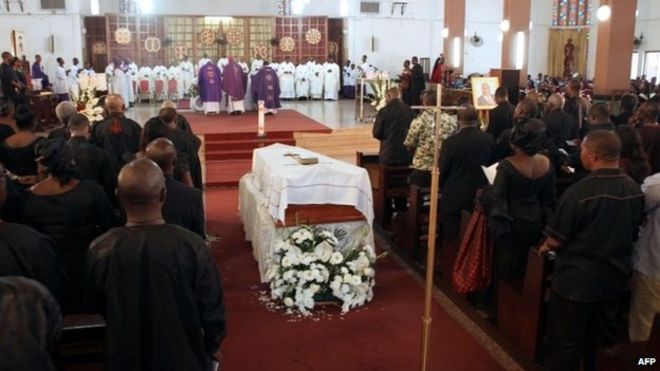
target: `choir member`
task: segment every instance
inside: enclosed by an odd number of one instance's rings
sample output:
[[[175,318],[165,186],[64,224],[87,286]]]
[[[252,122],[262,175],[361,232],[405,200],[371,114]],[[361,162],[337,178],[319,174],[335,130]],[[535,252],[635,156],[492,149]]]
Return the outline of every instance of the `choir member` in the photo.
[[[295,76],[296,68],[294,64],[290,61],[290,57],[287,56],[282,64],[280,64],[278,72],[278,76],[280,80],[281,99],[292,99],[296,98],[295,83]]]
[[[340,80],[340,67],[336,64],[332,58],[328,58],[328,61],[323,65],[324,79],[324,89],[323,94],[325,100],[337,100],[338,96]]]

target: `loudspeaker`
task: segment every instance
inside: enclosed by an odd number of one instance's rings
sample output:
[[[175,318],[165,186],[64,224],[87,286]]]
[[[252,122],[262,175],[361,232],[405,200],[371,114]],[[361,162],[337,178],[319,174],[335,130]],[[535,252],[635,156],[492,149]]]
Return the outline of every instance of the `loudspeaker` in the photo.
[[[500,86],[507,88],[510,103],[516,106],[519,101],[520,89],[520,70],[506,69],[507,70],[499,69],[491,69],[490,76],[494,77],[498,77],[500,81]]]

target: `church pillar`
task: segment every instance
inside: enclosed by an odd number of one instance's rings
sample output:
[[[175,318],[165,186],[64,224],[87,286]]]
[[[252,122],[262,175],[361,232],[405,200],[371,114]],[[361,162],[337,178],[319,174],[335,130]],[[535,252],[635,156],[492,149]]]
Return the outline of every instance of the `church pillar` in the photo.
[[[503,34],[502,41],[502,50],[501,55],[502,59],[501,66],[502,69],[520,69],[520,85],[522,86],[526,81],[529,58],[528,50],[531,7],[531,0],[503,0],[503,23],[508,21],[509,26],[508,30],[502,29]]]
[[[633,45],[635,25],[635,14],[638,0],[600,0],[600,7],[606,5],[610,7],[611,13],[608,19],[600,21],[597,16],[597,36],[594,91],[595,95],[611,95],[617,90],[628,90],[630,86],[631,58],[633,50]],[[601,7],[591,10],[597,12]]]
[[[465,0],[444,0],[444,27],[446,31],[443,30],[443,52],[445,59],[445,64],[455,72],[462,73],[464,64],[465,30]]]

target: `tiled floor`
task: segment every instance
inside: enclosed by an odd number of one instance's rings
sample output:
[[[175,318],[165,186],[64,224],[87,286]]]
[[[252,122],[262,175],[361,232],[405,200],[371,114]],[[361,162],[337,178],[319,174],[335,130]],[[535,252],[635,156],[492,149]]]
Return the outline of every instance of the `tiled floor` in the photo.
[[[308,116],[313,119],[320,122],[332,129],[353,127],[359,125],[355,118],[355,104],[353,100],[341,100],[337,101],[282,101],[282,109],[294,109],[303,114]],[[134,107],[128,110],[127,116],[135,120],[142,125],[151,117],[157,114],[160,107],[159,103],[152,104],[146,103]]]

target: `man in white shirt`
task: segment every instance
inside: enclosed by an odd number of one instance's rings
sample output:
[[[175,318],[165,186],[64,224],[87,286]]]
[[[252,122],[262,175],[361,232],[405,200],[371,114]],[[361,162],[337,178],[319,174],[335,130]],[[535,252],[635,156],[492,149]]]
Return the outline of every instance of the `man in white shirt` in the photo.
[[[137,91],[137,87],[138,73],[139,69],[136,63],[130,60],[126,60],[127,66],[127,75],[129,79],[128,81],[129,87],[129,93],[130,105],[134,105],[136,99]]]
[[[108,94],[114,94],[113,83],[112,85],[114,73],[115,66],[114,68],[114,62],[111,62],[106,68],[104,72],[106,79],[106,84],[108,87]]]
[[[338,95],[340,80],[340,67],[336,64],[332,58],[328,58],[328,61],[323,65],[324,79],[324,91],[323,95],[325,100],[338,100]]]
[[[660,172],[646,178],[642,186],[642,190],[645,195],[645,210],[647,214],[647,221],[643,227],[641,235],[634,245],[632,259],[634,271],[631,286],[632,293],[631,300],[631,306],[629,314],[629,337],[632,342],[644,341],[648,340],[656,313],[660,312]]]
[[[181,72],[181,80],[183,87],[184,94],[187,94],[191,86],[191,85],[195,78],[195,69],[193,65],[189,60],[188,56],[184,55],[182,60],[179,64],[179,68]]]
[[[282,99],[293,99],[296,97],[295,88],[295,78],[296,68],[294,64],[290,62],[290,57],[287,56],[282,64],[280,64],[278,72],[278,76],[280,80],[280,88],[281,92],[280,97]]]
[[[344,76],[344,80],[343,93],[344,97],[351,99],[355,99],[355,88],[357,80],[358,74],[359,73],[354,64],[351,64],[349,68],[345,70]]]
[[[303,98],[305,99],[309,99],[310,85],[309,76],[310,70],[308,64],[302,63],[296,67],[295,72],[295,86],[296,98],[299,99]]]
[[[80,71],[80,66],[78,58],[73,58],[72,62],[73,62],[71,67],[68,72],[68,88],[72,91],[75,96],[78,96],[79,92],[78,79],[78,75]]]
[[[324,70],[322,65],[318,64],[313,60],[310,69],[310,92],[311,98],[316,100],[323,98]]]
[[[56,69],[56,77],[53,86],[54,93],[57,94],[60,101],[64,101],[69,99],[68,92],[68,80],[67,73],[64,67],[64,60],[60,57],[58,57],[57,60],[58,65]]]

